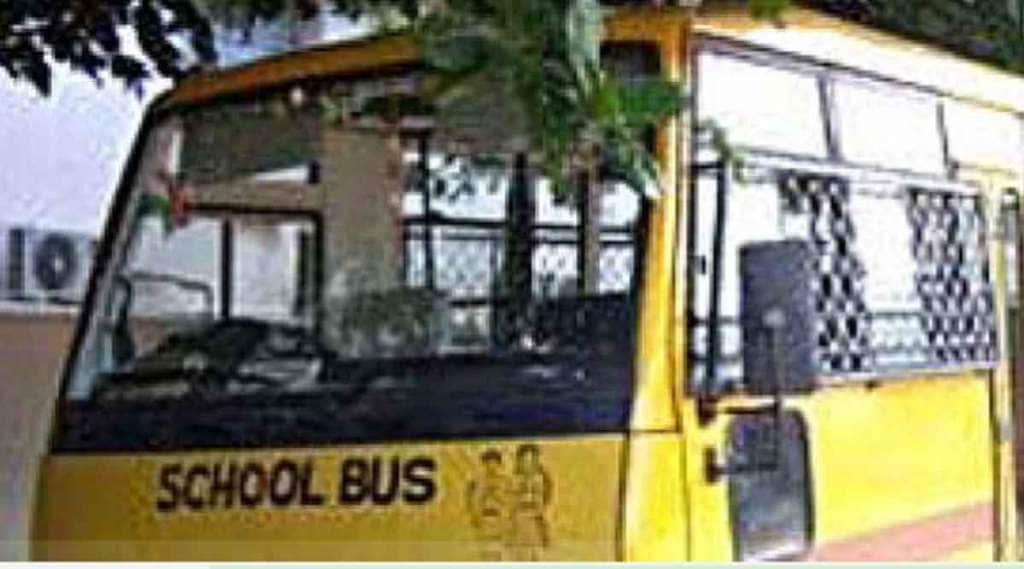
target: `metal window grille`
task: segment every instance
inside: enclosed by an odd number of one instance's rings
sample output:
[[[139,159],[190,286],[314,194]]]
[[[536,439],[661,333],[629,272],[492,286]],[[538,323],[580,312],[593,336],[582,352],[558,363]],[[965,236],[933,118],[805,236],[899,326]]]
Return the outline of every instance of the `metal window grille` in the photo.
[[[814,273],[817,277],[811,285],[816,310],[818,314],[817,339],[819,366],[823,373],[832,374],[863,372],[871,366],[870,318],[864,298],[864,284],[865,268],[855,252],[856,233],[850,209],[850,187],[848,181],[839,178],[786,174],[780,177],[780,186],[785,206],[792,212],[810,216],[810,235],[807,236],[816,254]]]
[[[708,183],[698,184],[697,205],[718,199],[729,204],[719,226],[706,219],[696,219],[694,288],[697,293],[692,314],[691,352],[695,382],[704,383],[707,370],[713,368],[715,389],[731,389],[743,383],[737,295],[729,286],[738,284],[736,253],[742,245],[759,240],[806,239],[812,246],[813,302],[816,314],[816,357],[821,378],[840,379],[879,374],[991,366],[999,357],[994,302],[987,247],[986,222],[981,197],[966,192],[931,188],[893,180],[865,185],[839,175],[784,168],[775,171],[765,180],[742,187]],[[878,256],[895,255],[894,247],[912,265],[879,279]],[[718,291],[710,270],[699,268],[714,265],[713,235],[721,230],[723,264]],[[884,209],[892,215],[883,221],[853,207],[854,200]],[[712,322],[708,299],[718,294],[722,301],[719,316]],[[711,334],[717,335],[716,366],[708,366]],[[716,208],[698,205],[699,215],[713,215]],[[757,224],[746,215],[772,219]],[[889,231],[894,238],[883,239],[876,233]],[[716,198],[716,192],[725,192],[725,198]]]
[[[601,326],[602,319],[624,325],[620,330],[605,330],[605,334],[627,338],[632,310],[631,292],[636,282],[636,225],[601,226],[595,290],[584,290],[581,272],[581,231],[578,223],[543,223],[511,224],[508,219],[482,219],[433,213],[427,216],[409,216],[404,219],[404,278],[407,287],[423,288],[442,293],[451,307],[453,342],[460,347],[470,349],[522,348],[542,349],[555,343],[560,347],[579,348],[588,341],[587,326]],[[525,232],[517,238],[510,238],[510,231]]]
[[[988,265],[985,224],[981,200],[977,197],[914,188],[910,190],[909,219],[913,229],[913,252],[917,263],[916,288],[923,301],[924,311],[918,316],[929,341],[929,354],[931,362],[939,366],[992,361],[997,358],[997,344],[993,294]]]

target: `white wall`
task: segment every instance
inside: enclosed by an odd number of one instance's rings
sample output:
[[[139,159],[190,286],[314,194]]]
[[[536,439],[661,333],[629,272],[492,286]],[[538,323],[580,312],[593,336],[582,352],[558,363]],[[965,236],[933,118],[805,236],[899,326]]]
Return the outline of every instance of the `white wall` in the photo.
[[[64,70],[56,69],[53,94],[48,98],[39,97],[28,84],[16,83],[0,73],[0,213],[0,226],[18,225],[98,235],[104,221],[108,204],[138,127],[146,101],[165,87],[165,81],[151,81],[142,100],[125,90],[121,84],[109,81],[100,89],[90,79],[70,75]],[[56,391],[57,377],[74,324],[74,311],[42,310],[25,304],[0,306],[0,455],[4,457],[0,465],[0,560],[25,560],[36,470],[47,437],[50,411]]]
[[[0,305],[0,425],[0,506],[0,560],[24,560],[28,554],[28,539],[38,462],[48,438],[50,413],[57,388],[57,378],[74,325],[74,311],[49,310],[41,312],[31,308]]]
[[[49,98],[40,97],[26,83],[15,83],[5,75],[0,76],[0,103],[4,110],[0,114],[0,225],[26,225],[96,234],[100,231],[111,194],[122,166],[127,157],[146,102],[167,85],[161,80],[147,84],[145,96],[140,100],[118,83],[110,80],[100,89],[88,78],[71,76],[60,68],[54,79],[54,91]]]

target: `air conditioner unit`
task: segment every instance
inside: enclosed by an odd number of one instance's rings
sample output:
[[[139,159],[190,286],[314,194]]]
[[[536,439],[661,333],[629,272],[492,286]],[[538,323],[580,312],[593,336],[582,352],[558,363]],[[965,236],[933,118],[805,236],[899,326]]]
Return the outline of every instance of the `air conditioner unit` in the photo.
[[[6,291],[9,298],[16,300],[35,300],[66,303],[78,303],[84,298],[95,248],[95,240],[89,235],[22,228],[12,228],[6,234]]]

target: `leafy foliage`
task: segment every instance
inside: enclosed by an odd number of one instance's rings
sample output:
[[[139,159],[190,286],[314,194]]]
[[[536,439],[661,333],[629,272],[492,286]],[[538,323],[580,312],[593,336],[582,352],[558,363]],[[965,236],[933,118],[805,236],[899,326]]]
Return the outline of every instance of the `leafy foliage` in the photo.
[[[984,60],[1019,73],[1024,73],[1024,1],[1018,0],[746,0],[753,16],[769,19],[779,19],[787,7],[793,4],[802,4],[845,18],[929,43],[936,44],[963,55]],[[716,0],[720,3],[740,3],[742,0]]]
[[[845,18],[862,22],[944,47],[968,56],[985,60],[1019,73],[1024,71],[1024,4],[1006,0],[815,0],[811,4]]]
[[[790,0],[749,0],[749,9],[753,17],[764,19],[775,19],[780,17],[783,12],[790,4]]]
[[[426,60],[438,77],[433,93],[442,100],[441,108],[460,108],[460,102],[496,92],[507,93],[515,131],[524,136],[522,151],[536,152],[558,195],[566,195],[577,173],[602,171],[650,194],[657,193],[657,167],[643,143],[646,130],[679,111],[683,103],[681,86],[656,78],[623,81],[602,68],[600,57],[602,9],[596,0],[448,0],[445,10],[437,10],[420,21],[417,30]]]
[[[313,0],[0,0],[0,65],[12,79],[29,81],[41,94],[48,95],[51,89],[53,64],[64,64],[99,81],[106,72],[138,91],[146,78],[155,74],[174,79],[180,78],[196,67],[214,62],[216,58],[211,17],[222,18],[234,14],[240,26],[251,25],[257,21],[275,19],[293,7],[303,17],[313,16],[320,8],[320,2]],[[335,9],[354,16],[384,6],[409,15],[416,14],[416,0],[335,0]],[[139,50],[126,49],[127,34],[131,34]]]
[[[412,24],[438,79],[434,95],[455,103],[498,93],[509,119],[505,126],[524,137],[521,150],[538,156],[558,195],[565,195],[581,171],[593,182],[600,175],[618,178],[649,194],[658,193],[658,169],[644,142],[652,127],[682,108],[682,88],[657,78],[624,81],[602,69],[600,58],[602,10],[598,0],[449,0],[434,3],[423,18],[419,0],[332,0],[330,8],[350,16],[387,12]],[[202,12],[193,0],[14,0],[0,6],[0,63],[12,77],[30,80],[44,95],[50,91],[50,61],[63,62],[99,80],[104,70],[137,89],[152,71],[147,61],[163,76],[179,79],[191,65],[212,62],[215,56],[210,18],[248,30],[258,21],[274,19],[289,11],[308,18],[328,4],[319,0],[204,0]],[[144,58],[137,58],[123,51],[120,28],[133,29]],[[775,14],[782,0],[748,0],[757,14]]]
[[[657,193],[657,168],[645,145],[646,132],[685,105],[681,87],[656,78],[619,78],[602,68],[600,53],[602,10],[598,0],[291,0],[0,0],[0,65],[12,78],[28,80],[44,95],[51,90],[51,65],[61,62],[98,80],[107,73],[137,90],[152,73],[176,79],[216,58],[210,19],[244,29],[290,12],[309,18],[326,8],[351,16],[375,15],[380,22],[411,26],[423,45],[425,57],[437,76],[433,91],[441,109],[457,109],[470,100],[500,100],[503,131],[518,135],[521,150],[538,156],[544,169],[562,195],[581,172],[594,181],[599,174],[619,178],[648,193]],[[1019,14],[1011,14],[1008,0],[803,0],[807,3],[844,17],[941,44],[1024,73],[1024,37]],[[791,0],[716,0],[746,5],[755,17],[779,20]],[[726,134],[710,125],[708,129],[715,144],[728,153]],[[133,34],[142,56],[124,48],[126,34]]]
[[[420,0],[1,0],[0,5],[0,65],[12,78],[29,80],[43,95],[50,91],[52,64],[59,63],[98,79],[106,71],[137,89],[153,73],[178,79],[196,65],[212,62],[215,58],[210,18],[247,30],[258,21],[272,20],[293,9],[303,18],[327,8],[351,16],[388,13],[395,18],[380,21],[414,21],[420,13]],[[943,45],[961,53],[991,61],[1015,71],[1024,72],[1024,30],[1021,23],[1020,2],[1000,0],[708,0],[704,2],[747,4],[753,15],[764,18],[777,18],[789,4],[798,1],[845,17]],[[125,34],[132,34],[142,53],[124,49]],[[552,5],[564,7],[565,1],[552,0]]]
[[[150,65],[161,75],[174,78],[181,76],[192,63],[210,61],[214,58],[212,29],[208,21],[191,0],[6,0],[0,3],[0,65],[12,78],[29,80],[44,96],[51,91],[51,63],[65,63],[97,80],[105,70],[136,89],[151,73]],[[145,59],[128,54],[124,47],[123,28],[130,29]],[[190,53],[182,52],[185,46]]]

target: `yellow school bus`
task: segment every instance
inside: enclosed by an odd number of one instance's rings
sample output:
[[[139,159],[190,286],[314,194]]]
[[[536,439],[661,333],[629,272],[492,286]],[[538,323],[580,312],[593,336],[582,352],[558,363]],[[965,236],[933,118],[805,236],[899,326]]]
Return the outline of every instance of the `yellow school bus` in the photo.
[[[560,199],[528,154],[504,152],[501,101],[475,108],[492,144],[485,160],[456,130],[436,122],[420,96],[426,74],[413,41],[397,35],[304,51],[188,79],[152,106],[113,204],[66,371],[37,487],[32,552],[37,559],[492,560],[886,560],[1009,559],[1016,556],[1013,369],[1017,362],[1023,80],[976,62],[803,8],[787,11],[784,26],[751,20],[742,10],[622,7],[609,16],[603,59],[618,75],[661,75],[685,85],[693,104],[650,137],[661,165],[662,195],[650,200],[615,182]],[[725,159],[707,138],[709,120],[724,131],[741,160]],[[380,102],[407,109],[386,121],[371,108]]]

